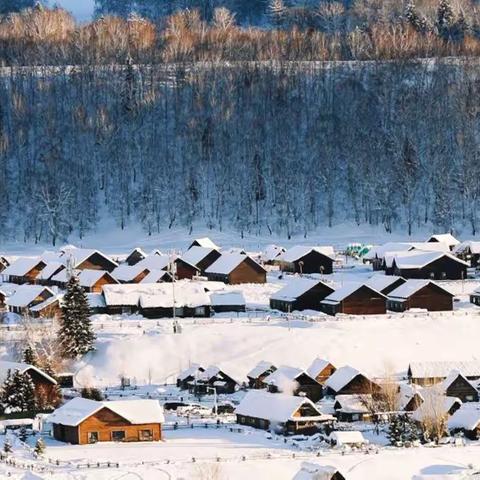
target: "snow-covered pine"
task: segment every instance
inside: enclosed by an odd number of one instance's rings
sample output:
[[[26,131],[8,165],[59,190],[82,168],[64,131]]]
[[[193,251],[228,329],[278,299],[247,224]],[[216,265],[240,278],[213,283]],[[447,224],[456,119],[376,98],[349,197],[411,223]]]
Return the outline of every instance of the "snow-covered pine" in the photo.
[[[32,412],[36,410],[35,389],[32,379],[28,374],[15,370],[13,373],[9,371],[2,387],[2,404],[4,409],[13,412]]]
[[[90,319],[90,310],[86,293],[80,285],[77,277],[73,274],[67,285],[67,289],[62,308],[62,315],[60,323],[60,328],[58,333],[62,357],[75,359],[94,349],[95,336]]]
[[[37,441],[34,448],[34,452],[35,456],[39,456],[44,454],[46,450],[46,446],[44,441],[40,436]]]
[[[29,343],[25,349],[23,353],[22,361],[27,364],[35,366],[38,366],[38,357],[35,351]]]

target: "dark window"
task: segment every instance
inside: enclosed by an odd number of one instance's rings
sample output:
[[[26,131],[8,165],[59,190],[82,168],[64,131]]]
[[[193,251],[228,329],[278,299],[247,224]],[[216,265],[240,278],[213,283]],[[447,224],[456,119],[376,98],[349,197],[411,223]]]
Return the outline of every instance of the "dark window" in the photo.
[[[125,431],[112,431],[112,441],[119,442],[123,441],[125,438]]]
[[[87,433],[88,443],[92,444],[98,442],[98,432],[89,432]]]

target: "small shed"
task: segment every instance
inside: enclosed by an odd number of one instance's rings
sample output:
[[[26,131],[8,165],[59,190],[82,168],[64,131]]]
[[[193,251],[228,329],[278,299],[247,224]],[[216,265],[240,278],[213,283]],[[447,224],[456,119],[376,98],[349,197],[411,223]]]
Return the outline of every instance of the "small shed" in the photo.
[[[360,448],[370,443],[363,436],[363,434],[359,431],[335,431],[330,434],[330,440],[334,446],[339,448],[346,447],[351,447]]]
[[[333,288],[322,281],[301,277],[291,280],[286,286],[285,286],[277,292],[272,295],[270,299],[270,308],[276,310],[287,312],[307,310],[320,310],[320,302],[329,295],[334,292]]]
[[[446,244],[449,248],[451,250],[455,248],[456,246],[460,244],[460,241],[454,237],[451,233],[445,233],[443,234],[435,234],[431,235],[427,241],[429,243],[442,243]]]
[[[347,480],[340,472],[336,467],[327,465],[320,465],[315,463],[309,462],[303,462],[300,471],[294,476],[292,480]]]
[[[463,405],[449,418],[447,426],[451,434],[462,433],[470,440],[480,440],[480,403],[468,403]]]
[[[424,309],[430,311],[449,311],[453,310],[453,301],[454,295],[450,292],[436,283],[429,280],[413,280],[411,279],[394,290],[389,293],[387,301],[387,309],[393,311],[402,312],[414,308]]]
[[[162,407],[157,400],[146,400],[142,399],[115,401],[98,401],[77,397],[57,409],[50,415],[49,420],[53,425],[53,434],[55,439],[59,441],[82,445],[106,441],[123,442],[158,441],[162,439],[162,425],[165,421]]]
[[[278,368],[272,363],[267,361],[260,361],[254,368],[247,373],[248,384],[249,388],[256,389],[261,389],[265,387],[264,380],[267,377]]]
[[[328,395],[359,395],[372,394],[380,391],[380,387],[366,376],[356,369],[348,365],[339,368],[326,380],[325,385]]]
[[[209,281],[220,281],[229,284],[258,283],[266,283],[266,271],[263,267],[250,257],[246,255],[235,253],[224,253],[209,267],[204,271]]]
[[[242,292],[240,291],[230,291],[232,292],[218,291],[210,294],[211,306],[215,313],[232,312],[246,312],[246,302]]]
[[[350,283],[340,288],[329,295],[320,303],[321,309],[324,313],[331,315],[335,315],[340,313],[345,314],[357,315],[378,314],[386,314],[386,296],[370,287],[364,284],[358,283]]]
[[[128,255],[125,261],[126,264],[130,266],[136,265],[139,262],[144,259],[147,255],[141,248],[137,247],[129,254]]]
[[[364,394],[362,395],[337,395],[335,398],[334,408],[337,419],[341,422],[370,421],[371,419],[371,413],[367,407],[372,401],[372,395],[368,394]]]
[[[320,273],[321,274],[333,274],[334,252],[333,247],[327,246],[305,246],[299,245],[291,248],[276,258],[275,263],[278,263],[282,271],[304,274]]]

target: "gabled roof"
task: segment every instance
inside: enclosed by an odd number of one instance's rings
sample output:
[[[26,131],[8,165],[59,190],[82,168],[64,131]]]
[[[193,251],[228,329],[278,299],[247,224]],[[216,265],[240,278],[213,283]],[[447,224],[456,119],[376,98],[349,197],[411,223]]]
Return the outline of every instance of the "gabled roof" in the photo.
[[[263,419],[273,422],[286,422],[290,420],[297,421],[302,418],[293,416],[301,406],[308,405],[314,410],[315,416],[320,420],[323,415],[311,401],[305,397],[300,397],[277,393],[274,394],[262,391],[249,391],[235,410],[235,414],[251,417]]]
[[[226,275],[230,274],[233,270],[239,266],[242,262],[247,261],[253,262],[257,267],[263,271],[266,271],[263,267],[250,257],[249,256],[237,253],[223,253],[213,264],[208,267],[204,272],[208,273]]]
[[[29,308],[30,312],[41,312],[46,308],[47,308],[60,301],[63,296],[57,295],[56,296],[50,297],[41,303],[36,305],[32,307]]]
[[[275,385],[279,387],[293,381],[303,373],[305,373],[304,371],[298,368],[287,366],[280,366],[273,372],[263,380],[263,383],[270,385]]]
[[[65,267],[63,263],[58,261],[49,261],[46,265],[39,273],[36,278],[36,280],[50,280],[53,275],[60,271],[65,269]]]
[[[166,270],[170,262],[174,260],[174,258],[172,258],[168,255],[151,254],[136,264],[137,268],[147,268],[150,270]]]
[[[134,280],[136,277],[146,270],[148,275],[150,271],[146,266],[137,264],[132,266],[125,264],[120,265],[111,272],[111,275],[116,279],[120,281],[127,282]]]
[[[434,282],[429,280],[409,279],[403,284],[389,293],[387,298],[396,299],[400,299],[404,300],[409,298],[416,293],[425,287],[432,284],[435,288],[439,289],[452,297],[454,296],[451,292]]]
[[[315,379],[321,372],[331,364],[330,362],[324,359],[318,357],[313,360],[312,364],[308,367],[306,371],[309,375],[310,376]]]
[[[80,286],[87,288],[94,286],[97,282],[105,276],[107,276],[116,283],[118,283],[110,274],[109,272],[101,270],[86,270],[88,269],[80,271],[78,275],[79,282]]]
[[[433,386],[422,390],[422,397],[425,401],[413,412],[412,418],[417,421],[421,421],[434,415],[446,415],[454,405],[463,405],[460,399],[456,397],[448,396],[443,395],[440,389],[435,385]]]
[[[176,282],[175,286],[171,283],[162,283],[152,284],[156,287],[148,292],[144,292],[140,291],[139,298],[139,304],[141,308],[174,308],[174,297],[176,307],[188,307],[192,308],[210,305],[210,299],[202,286],[189,282]]]
[[[23,276],[27,274],[41,263],[45,264],[45,261],[38,257],[20,257],[8,266],[2,273],[2,275],[11,276]]]
[[[13,295],[8,298],[7,302],[6,302],[8,306],[22,308],[27,307],[40,295],[45,291],[50,294],[51,297],[55,295],[53,291],[47,287],[39,285],[26,285],[20,285],[15,291]]]
[[[352,367],[347,365],[339,368],[329,377],[325,383],[325,385],[335,392],[339,392],[353,380],[356,376],[361,375],[361,372],[356,369]]]
[[[442,242],[411,242],[411,251],[440,252],[450,252],[450,249],[448,245]]]
[[[465,252],[469,249],[471,254],[480,254],[480,241],[473,241],[469,240],[471,241],[466,241],[459,244],[454,248],[453,252],[456,254],[460,254]]]
[[[408,255],[401,255],[395,256],[395,262],[396,266],[400,269],[418,269],[423,268],[428,265],[444,257],[446,257],[455,262],[459,263],[468,267],[468,263],[461,260],[449,253],[439,252],[420,252],[417,254],[412,254],[412,252]]]
[[[139,247],[136,247],[128,254],[126,258],[128,258],[133,255],[133,254],[138,253],[145,258],[147,255],[144,251],[144,250]]]
[[[460,372],[467,377],[480,377],[480,360],[471,360],[469,361],[438,361],[416,362],[411,362],[409,366],[409,371],[413,378],[446,378],[453,369]]]
[[[170,280],[171,278],[171,274],[165,270],[161,270],[153,269],[140,281],[140,284],[150,284],[162,282],[166,279]]]
[[[78,248],[71,245],[64,247],[60,250],[63,254],[62,257],[67,258],[68,254],[72,256],[74,260],[74,267],[76,268],[84,262],[93,255],[97,254],[102,257],[113,265],[118,266],[119,265],[109,257],[98,250],[94,249]]]
[[[449,233],[444,233],[446,234],[437,234],[431,235],[431,237],[426,241],[428,242],[432,242],[434,241],[444,243],[452,247],[457,245],[460,243],[453,235]]]
[[[287,250],[283,247],[276,245],[272,244],[267,246],[264,251],[261,255],[261,260],[265,262],[270,261],[272,261],[276,259]]]
[[[390,275],[380,274],[376,274],[369,278],[365,283],[365,285],[381,293],[385,289],[389,287],[393,284],[400,280],[405,281],[402,277]]]
[[[190,376],[194,376],[200,372],[206,370],[199,364],[193,363],[190,367],[182,371],[177,377],[180,380],[184,380]]]
[[[335,398],[335,404],[336,410],[345,413],[365,413],[369,413],[369,409],[366,407],[371,403],[372,395],[366,394],[361,395],[337,395]]]
[[[294,301],[307,292],[315,287],[320,284],[324,284],[326,288],[333,292],[333,288],[329,286],[322,281],[303,277],[298,277],[291,281],[281,289],[272,295],[270,299],[290,302]]]
[[[393,252],[408,251],[412,248],[411,242],[389,242],[382,245],[374,246],[364,255],[364,259],[368,260],[372,260],[375,258],[384,258],[387,253]]]
[[[310,246],[299,245],[292,247],[278,257],[276,258],[280,261],[289,263],[294,262],[302,258],[311,252],[315,251],[334,260],[334,256],[335,256],[333,247],[329,246]]]
[[[336,290],[325,298],[321,303],[334,304],[340,303],[358,290],[362,288],[366,288],[372,291],[381,297],[386,298],[383,294],[364,284],[359,282],[346,283],[343,287]]]
[[[448,429],[453,430],[458,429],[473,430],[477,428],[480,423],[480,403],[474,402],[464,403],[448,420]]]
[[[163,409],[157,400],[147,400],[143,399],[112,401],[96,401],[79,397],[76,397],[54,411],[49,417],[49,421],[55,424],[59,424],[69,426],[78,426],[85,420],[99,411],[103,408],[107,408],[132,424],[164,423]]]
[[[442,381],[441,386],[444,390],[445,391],[456,381],[458,377],[460,377],[468,384],[472,386],[472,388],[476,390],[476,389],[473,385],[462,373],[457,370],[452,370],[446,378]]]
[[[29,370],[33,370],[50,382],[50,383],[55,384],[58,382],[42,370],[30,364],[20,362],[0,361],[0,382],[2,385],[7,377],[9,369],[12,373],[18,370],[20,373],[24,373]]]
[[[203,238],[198,238],[193,241],[192,243],[196,242],[201,247],[209,248],[219,250],[220,248],[219,246],[215,244],[212,240],[207,237],[201,237]]]
[[[218,251],[214,248],[209,248],[205,247],[193,246],[183,254],[181,258],[188,263],[196,266],[206,257],[213,251]]]
[[[260,361],[253,369],[248,372],[246,376],[249,378],[256,379],[270,369],[275,367],[273,363],[266,361]]]

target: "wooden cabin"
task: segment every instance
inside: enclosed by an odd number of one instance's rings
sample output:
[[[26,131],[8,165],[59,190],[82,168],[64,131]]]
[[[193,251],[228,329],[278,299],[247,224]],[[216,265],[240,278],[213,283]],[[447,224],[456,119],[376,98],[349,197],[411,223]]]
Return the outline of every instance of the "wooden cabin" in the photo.
[[[83,270],[79,273],[78,277],[80,285],[86,292],[91,293],[101,293],[104,286],[118,284],[118,282],[109,272],[100,270]]]
[[[58,261],[48,261],[45,267],[40,271],[35,280],[35,284],[47,286],[54,286],[57,284],[53,280],[54,277],[58,275],[62,272],[66,270],[66,268],[64,264]],[[66,275],[66,272],[63,274]]]
[[[335,415],[340,422],[346,422],[369,421],[373,418],[368,407],[372,402],[372,394],[364,394],[362,395],[336,395],[334,405]]]
[[[129,254],[125,260],[125,263],[130,266],[134,266],[135,265],[139,262],[147,257],[147,255],[141,248],[137,247]]]
[[[293,367],[285,366],[281,366],[262,380],[270,393],[293,392],[294,395],[301,396],[305,396],[315,403],[323,397],[323,387],[305,371]]]
[[[451,435],[455,435],[461,433],[469,440],[480,440],[480,403],[468,403],[462,405],[448,420],[447,426]]]
[[[411,249],[411,243],[407,242],[388,242],[384,244],[372,247],[363,257],[363,262],[371,264],[374,271],[379,271],[385,269],[385,256],[394,252],[399,253],[397,252],[407,251]]]
[[[316,358],[312,363],[306,370],[309,376],[317,381],[319,384],[324,385],[327,379],[336,371],[336,367],[328,361],[320,358]]]
[[[442,243],[447,245],[450,250],[453,250],[456,246],[460,244],[459,240],[458,240],[450,233],[447,233],[443,234],[435,234],[429,237],[429,238],[426,243]]]
[[[197,266],[193,265],[186,261],[182,258],[178,258],[173,262],[175,263],[176,273],[175,275],[177,280],[190,279],[196,276],[200,276],[201,270]]]
[[[32,381],[34,386],[36,399],[40,403],[54,403],[58,400],[56,393],[57,384],[56,380],[38,367],[25,363],[20,362],[0,361],[0,384],[3,385],[9,373],[13,374],[16,370],[23,374],[28,374]]]
[[[382,294],[388,297],[391,291],[392,291],[404,284],[406,281],[404,278],[391,275],[377,274],[369,278],[365,283],[365,285]]]
[[[396,289],[390,292],[387,301],[387,308],[392,311],[401,312],[414,308],[423,309],[430,311],[452,311],[454,295],[439,285],[429,280],[409,280]]]
[[[246,302],[242,292],[225,292],[221,291],[219,292],[214,292],[210,294],[211,308],[215,313],[236,312],[246,312]]]
[[[273,430],[277,433],[289,435],[298,434],[302,434],[309,435],[318,432],[320,424],[329,424],[333,423],[333,417],[321,413],[311,400],[307,398],[294,396],[283,394],[273,394],[263,391],[253,390],[248,392],[235,410],[238,424],[264,430]]]
[[[198,364],[194,363],[188,368],[180,373],[177,378],[176,383],[177,387],[183,390],[187,390],[190,383],[195,381],[195,379],[199,377],[201,373],[205,372],[205,368]]]
[[[447,396],[459,398],[463,403],[468,402],[479,402],[479,394],[474,384],[470,381],[458,371],[453,370],[441,384],[442,389]]]
[[[285,312],[289,312],[307,310],[320,310],[320,302],[329,295],[334,292],[334,288],[319,280],[317,280],[301,277],[293,280],[288,284],[270,297],[270,309],[279,310]]]
[[[356,283],[346,285],[335,291],[320,302],[320,307],[323,312],[331,315],[335,315],[340,313],[345,314],[357,315],[382,314],[386,314],[386,296],[364,284]]]
[[[60,258],[65,259],[65,263],[70,262],[75,270],[101,270],[111,272],[119,265],[107,256],[98,250],[70,247],[62,249]]]
[[[190,249],[193,247],[209,248],[210,249],[220,250],[220,247],[213,242],[212,240],[207,237],[201,237],[203,238],[198,238],[193,240],[188,249]]]
[[[410,383],[422,386],[430,386],[441,382],[447,378],[452,371],[458,371],[469,381],[480,379],[480,361],[474,360],[469,361],[441,361],[419,362],[411,362],[408,367],[407,373]]]
[[[466,241],[456,246],[453,251],[454,255],[460,259],[468,263],[473,268],[478,268],[480,265],[480,241]]]
[[[233,285],[233,284],[252,283],[266,283],[266,270],[249,256],[235,253],[224,253],[209,267],[204,271],[209,281],[218,281]]]
[[[162,408],[157,400],[146,400],[142,399],[115,401],[97,401],[76,397],[54,411],[50,416],[50,420],[53,425],[53,435],[56,440],[78,445],[92,444],[99,442],[149,442],[162,440],[162,425],[165,421]]]
[[[4,282],[15,283],[21,285],[27,283],[33,284],[39,274],[46,266],[46,262],[38,257],[33,258],[29,257],[21,257],[15,261],[2,272],[2,277]]]
[[[266,377],[267,377],[278,368],[270,362],[264,361],[260,361],[254,368],[247,373],[248,384],[249,388],[256,389],[261,389],[265,387],[264,381]]]
[[[333,273],[334,251],[332,247],[295,246],[289,249],[275,260],[275,263],[279,265],[282,271],[304,274],[318,273],[325,274],[329,274]]]
[[[455,280],[466,279],[468,264],[449,253],[435,252],[419,252],[416,254],[410,254],[406,256],[396,256],[393,261],[393,273],[407,279]]]
[[[38,285],[29,285],[25,284],[19,286],[15,291],[8,299],[6,303],[9,311],[21,315],[27,315],[31,314],[30,309],[43,303],[52,298],[56,297],[55,293],[50,288]]]
[[[120,283],[141,283],[150,272],[149,268],[145,266],[136,264],[135,265],[121,264],[116,269],[111,272],[111,276],[116,279]]]
[[[181,258],[189,264],[194,266],[199,269],[201,275],[205,275],[205,270],[207,269],[215,262],[220,258],[221,254],[217,249],[213,248],[209,248],[197,246],[192,246]]]
[[[232,394],[237,390],[239,386],[238,382],[219,368],[215,366],[209,366],[202,372],[198,372],[194,379],[188,382],[188,386],[189,392],[195,395],[206,395],[213,394],[215,389],[216,394]]]
[[[335,371],[326,381],[325,385],[328,395],[361,395],[372,394],[380,391],[380,387],[374,382],[369,379],[363,374],[354,368],[349,366],[343,366]]]

